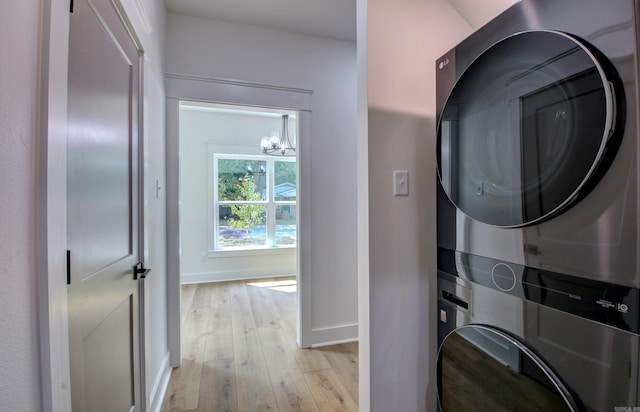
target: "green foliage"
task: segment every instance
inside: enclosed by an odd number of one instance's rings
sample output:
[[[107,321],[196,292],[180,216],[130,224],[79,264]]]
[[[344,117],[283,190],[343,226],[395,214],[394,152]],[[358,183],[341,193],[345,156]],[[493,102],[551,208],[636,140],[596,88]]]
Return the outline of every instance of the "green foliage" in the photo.
[[[218,199],[222,202],[257,202],[266,201],[263,197],[269,177],[267,173],[267,161],[255,159],[227,159],[218,159],[217,167],[218,177]],[[220,219],[224,219],[229,226],[243,229],[248,233],[257,226],[266,223],[266,204],[232,204],[226,203],[220,205]],[[275,186],[285,183],[297,184],[297,166],[295,162],[274,160],[274,168],[269,171],[274,173]],[[226,239],[225,242],[247,242],[248,237],[241,239]],[[225,246],[235,246],[235,244]]]
[[[249,204],[243,205],[230,205],[232,216],[228,219],[230,226],[244,229],[247,232],[255,227],[255,226],[264,222],[266,218],[266,209],[265,205]],[[252,176],[245,176],[236,181],[234,185],[240,200],[251,201],[262,201],[260,193],[256,192],[256,185]]]
[[[266,187],[266,176],[264,172],[266,165],[266,161],[262,160],[224,159],[218,160],[218,199],[221,201],[229,201],[250,200],[243,197],[240,189],[240,181],[247,176],[255,176],[256,192],[261,193]],[[262,170],[262,173],[256,173]]]
[[[275,172],[274,178],[276,186],[283,183],[292,183],[293,185],[297,185],[297,166],[296,162],[275,161],[274,174]]]
[[[240,189],[238,185],[239,181],[246,175],[246,163],[244,160],[234,159],[220,159],[218,163],[218,186],[219,200],[228,201],[241,200],[241,196]]]

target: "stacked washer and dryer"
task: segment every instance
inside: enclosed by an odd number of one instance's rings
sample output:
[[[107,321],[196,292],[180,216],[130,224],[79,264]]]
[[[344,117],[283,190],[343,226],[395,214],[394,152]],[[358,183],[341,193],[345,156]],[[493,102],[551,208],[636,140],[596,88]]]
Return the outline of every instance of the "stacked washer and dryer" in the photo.
[[[638,135],[638,0],[522,0],[503,13],[436,61],[438,122],[437,160],[440,183],[438,197],[438,409],[445,411],[640,411],[640,255]]]

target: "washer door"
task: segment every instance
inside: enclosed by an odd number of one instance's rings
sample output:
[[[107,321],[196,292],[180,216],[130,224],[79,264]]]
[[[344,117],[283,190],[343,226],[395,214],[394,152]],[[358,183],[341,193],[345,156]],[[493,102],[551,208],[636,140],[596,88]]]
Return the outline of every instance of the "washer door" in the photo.
[[[615,152],[621,131],[616,125],[623,124],[624,98],[617,74],[612,64],[590,45],[565,33],[550,31],[530,31],[516,34],[497,43],[477,58],[460,77],[452,91],[442,112],[438,130],[438,170],[441,183],[452,202],[469,217],[491,225],[503,227],[519,227],[542,221],[560,212],[589,190],[595,184]]]
[[[482,325],[468,325],[456,329],[445,338],[439,350],[437,368],[439,409],[444,412],[485,411],[517,411],[521,412],[560,411],[580,411],[578,402],[554,373],[538,356],[520,342],[502,331]]]

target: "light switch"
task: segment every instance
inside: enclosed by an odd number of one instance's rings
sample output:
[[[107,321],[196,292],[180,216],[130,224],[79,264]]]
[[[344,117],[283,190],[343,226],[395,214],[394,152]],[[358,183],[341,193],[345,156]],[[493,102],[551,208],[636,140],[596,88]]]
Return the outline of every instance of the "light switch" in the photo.
[[[394,196],[409,196],[409,190],[408,171],[402,171],[397,170],[393,171],[394,183]]]

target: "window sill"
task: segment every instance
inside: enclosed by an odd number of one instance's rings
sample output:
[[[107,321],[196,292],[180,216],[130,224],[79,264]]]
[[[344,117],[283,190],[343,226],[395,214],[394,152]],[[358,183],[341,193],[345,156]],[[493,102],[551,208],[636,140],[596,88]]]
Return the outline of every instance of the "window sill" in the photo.
[[[269,247],[249,249],[233,249],[215,250],[207,252],[207,259],[213,259],[231,257],[235,258],[239,257],[283,255],[293,254],[296,250],[296,246],[283,246],[279,247]]]

